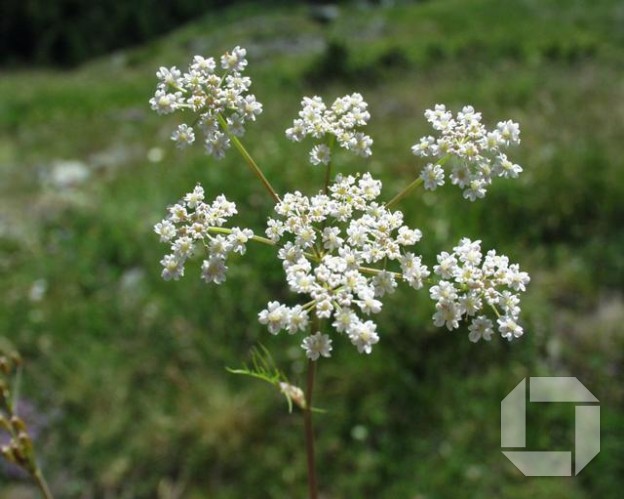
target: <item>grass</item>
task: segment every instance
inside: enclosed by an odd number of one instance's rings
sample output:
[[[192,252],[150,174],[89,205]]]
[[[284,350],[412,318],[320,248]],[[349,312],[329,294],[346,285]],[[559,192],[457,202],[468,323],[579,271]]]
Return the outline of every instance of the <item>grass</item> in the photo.
[[[256,248],[233,266],[225,286],[209,288],[190,276],[178,283],[161,283],[158,263],[163,251],[150,229],[170,204],[200,181],[215,195],[224,191],[240,206],[239,222],[260,230],[271,203],[234,153],[216,164],[196,150],[178,152],[167,140],[176,120],[152,115],[147,106],[158,65],[184,65],[194,53],[217,54],[237,43],[249,48],[253,89],[266,110],[244,141],[280,192],[295,188],[312,190],[323,180],[306,166],[306,150],[286,142],[282,133],[296,113],[301,95],[318,94],[328,98],[359,90],[370,104],[374,155],[367,163],[344,158],[343,172],[369,170],[383,179],[388,199],[423,167],[408,149],[427,129],[421,112],[440,101],[455,109],[469,102],[482,111],[488,125],[507,117],[521,122],[523,143],[511,156],[526,169],[517,182],[500,182],[480,203],[466,204],[451,187],[401,203],[407,219],[424,231],[423,252],[430,257],[466,235],[508,254],[534,277],[524,306],[525,338],[512,344],[471,345],[463,334],[435,330],[431,324],[432,305],[425,294],[405,290],[392,296],[379,317],[382,340],[372,356],[363,358],[339,341],[332,360],[321,365],[317,403],[330,411],[317,419],[321,489],[330,497],[617,497],[621,488],[624,415],[624,394],[620,386],[623,347],[622,256],[623,175],[619,141],[624,123],[622,84],[622,11],[617,2],[545,1],[441,0],[385,8],[349,10],[326,28],[315,24],[301,7],[283,7],[270,13],[254,5],[201,19],[154,43],[98,60],[71,72],[36,71],[3,73],[0,85],[0,328],[27,360],[24,390],[46,421],[39,438],[44,468],[59,497],[174,497],[177,489],[183,497],[300,497],[305,489],[303,437],[299,419],[287,414],[283,400],[263,385],[227,374],[224,367],[238,367],[258,340],[277,353],[279,364],[297,379],[302,371],[301,352],[292,338],[269,337],[254,319],[267,300],[285,296],[281,270],[268,249]],[[499,402],[524,376],[573,375],[582,380],[602,402],[603,451],[576,479],[526,479],[499,453]],[[55,160],[79,159],[92,167],[89,182],[65,194],[41,183]],[[531,440],[545,446],[558,443],[548,428],[570,418],[555,406]],[[40,278],[48,284],[42,301],[29,300],[30,287]],[[154,147],[163,150],[161,163],[147,160]]]

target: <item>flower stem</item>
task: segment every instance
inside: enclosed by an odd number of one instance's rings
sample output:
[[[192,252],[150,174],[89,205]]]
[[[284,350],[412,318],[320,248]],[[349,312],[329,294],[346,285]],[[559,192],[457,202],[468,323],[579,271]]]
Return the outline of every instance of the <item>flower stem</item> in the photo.
[[[44,499],[54,499],[53,496],[45,479],[39,468],[36,468],[33,474],[33,477]]]
[[[421,177],[419,177],[413,181],[386,204],[385,206],[389,209],[395,205],[413,190],[425,182]],[[451,159],[451,155],[452,154],[448,153],[436,162],[437,165],[443,166]]]
[[[407,186],[386,204],[386,208],[390,209],[417,187],[423,183],[423,179],[420,177],[418,177]]]
[[[335,142],[335,136],[331,135],[328,142],[328,146],[330,150],[330,159],[326,167],[324,186],[324,193],[327,195],[329,191],[329,185],[331,181],[332,159]]]
[[[276,243],[269,239],[261,236],[254,235],[248,239],[261,243],[272,246],[276,246]],[[233,232],[232,229],[224,227],[209,227],[208,232],[220,234],[230,234]]]
[[[304,421],[307,463],[307,469],[309,496],[310,499],[317,499],[318,494],[317,485],[315,464],[314,445],[314,436],[312,422],[312,394],[314,386],[315,370],[316,363],[312,360],[308,360],[307,379],[307,385],[305,394],[306,404],[304,411]]]
[[[223,116],[219,113],[218,118],[219,122],[222,128],[227,134],[231,141],[242,156],[254,174],[261,182],[276,203],[280,201],[279,196],[268,180],[264,175],[259,167],[237,137],[230,132],[227,122]]]
[[[331,160],[327,165],[324,186],[324,193],[327,195],[329,191],[329,186],[331,178]]]

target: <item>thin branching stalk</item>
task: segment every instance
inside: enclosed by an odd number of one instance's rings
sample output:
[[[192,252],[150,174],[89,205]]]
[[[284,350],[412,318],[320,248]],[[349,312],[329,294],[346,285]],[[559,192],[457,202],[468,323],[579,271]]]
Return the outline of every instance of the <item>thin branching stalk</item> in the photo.
[[[38,468],[33,472],[33,477],[44,499],[54,499],[49,487],[44,477],[39,468]]]
[[[385,205],[387,209],[390,209],[396,205],[400,201],[409,194],[416,188],[423,184],[425,180],[421,177],[418,177],[413,181],[409,184]],[[437,161],[436,164],[443,166],[450,160],[451,156],[450,154],[446,154],[446,155]]]
[[[332,161],[333,152],[335,141],[335,136],[331,134],[328,146],[330,150],[330,160],[327,165],[326,168],[324,186],[324,193],[327,195],[329,192],[329,186],[331,181]]]
[[[255,235],[249,238],[249,239],[253,241],[271,246],[275,246],[276,244],[275,242],[265,237]],[[212,233],[223,234],[227,235],[233,233],[232,229],[225,227],[209,227],[208,232]]]
[[[316,361],[308,360],[306,390],[305,394],[306,400],[306,406],[304,410],[304,421],[307,464],[307,469],[309,496],[310,499],[317,499],[318,495],[315,463],[314,440],[314,435],[312,421],[312,395],[314,386]]]
[[[230,132],[227,122],[223,116],[219,114],[218,117],[219,122],[222,128],[227,134],[231,141],[242,156],[254,174],[261,182],[266,190],[268,191],[272,198],[276,203],[280,201],[279,195],[277,193],[256,163],[238,138]]]
[[[423,183],[423,178],[419,177],[413,181],[401,191],[393,198],[386,204],[386,209],[390,209],[396,205],[400,201],[409,194],[416,188]]]

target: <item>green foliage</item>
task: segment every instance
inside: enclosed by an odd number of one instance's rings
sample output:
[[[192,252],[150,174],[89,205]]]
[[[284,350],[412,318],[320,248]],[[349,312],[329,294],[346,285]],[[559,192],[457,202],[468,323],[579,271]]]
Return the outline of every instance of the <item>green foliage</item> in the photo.
[[[266,109],[244,143],[280,192],[295,188],[310,193],[322,183],[322,173],[306,165],[306,150],[287,142],[282,133],[296,114],[302,94],[322,93],[326,100],[358,90],[370,104],[374,156],[367,162],[340,157],[342,172],[369,171],[382,178],[388,200],[424,166],[408,149],[427,129],[422,111],[440,101],[455,109],[469,102],[482,112],[488,125],[507,117],[521,123],[523,144],[512,155],[526,170],[518,181],[495,184],[482,202],[466,203],[451,186],[401,202],[407,221],[423,230],[422,252],[430,258],[465,235],[508,254],[533,276],[524,310],[527,334],[518,343],[469,344],[465,331],[450,333],[431,327],[432,305],[426,294],[405,289],[391,296],[379,317],[380,342],[371,356],[359,356],[339,337],[334,342],[335,357],[320,364],[316,405],[329,410],[316,416],[321,487],[326,496],[340,497],[618,497],[622,483],[624,393],[617,379],[624,361],[622,234],[621,110],[622,25],[619,2],[442,0],[371,9],[343,8],[341,17],[325,27],[312,22],[303,8],[228,10],[200,20],[158,42],[63,73],[47,71],[5,73],[0,83],[0,327],[26,359],[22,391],[48,421],[35,444],[57,496],[166,497],[177,489],[182,497],[300,497],[304,491],[305,467],[301,421],[287,410],[276,389],[227,373],[225,367],[239,365],[253,346],[262,341],[285,376],[300,386],[304,363],[296,337],[268,335],[255,318],[268,299],[286,299],[282,270],[269,247],[254,247],[232,264],[227,283],[217,288],[203,285],[191,268],[182,282],[161,282],[158,263],[163,251],[151,229],[171,204],[200,181],[213,196],[225,191],[240,207],[237,222],[260,232],[271,204],[235,153],[220,162],[207,161],[200,148],[179,152],[167,141],[176,119],[151,115],[147,106],[158,65],[184,65],[196,51],[212,56],[236,44],[249,47],[253,90]],[[575,375],[602,400],[603,450],[576,479],[525,479],[499,452],[500,401],[524,376]],[[565,409],[553,405],[530,438],[537,448],[570,447],[567,434],[552,432],[570,421]],[[45,183],[55,160],[79,159],[89,167],[90,177],[84,184],[64,192]],[[46,283],[40,300],[32,290],[39,279]],[[0,489],[8,491],[9,479],[0,474]]]
[[[78,64],[94,57],[143,42],[174,28],[198,15],[214,15],[225,5],[237,2],[225,0],[200,1],[196,0],[157,1],[153,0],[135,0],[131,2],[121,2],[113,0],[101,0],[97,2],[82,2],[74,0],[57,0],[53,2],[42,0],[21,1],[17,0],[6,0],[3,5],[0,35],[0,63],[22,63],[69,66]]]

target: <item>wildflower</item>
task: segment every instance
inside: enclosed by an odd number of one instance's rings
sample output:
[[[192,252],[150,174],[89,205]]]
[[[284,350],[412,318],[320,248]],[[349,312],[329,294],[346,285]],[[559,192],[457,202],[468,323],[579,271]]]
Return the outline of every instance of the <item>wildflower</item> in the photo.
[[[332,341],[328,335],[317,332],[315,334],[307,337],[303,340],[302,345],[308,358],[315,361],[321,356],[326,357],[330,357],[330,353],[332,349]]]
[[[425,112],[425,117],[439,134],[437,139],[432,136],[423,137],[411,148],[414,155],[434,160],[425,166],[421,173],[425,189],[434,190],[445,183],[444,165],[450,161],[450,171],[446,172],[452,184],[457,185],[463,190],[463,196],[471,201],[484,197],[494,177],[506,177],[515,178],[523,171],[520,166],[511,162],[501,150],[520,142],[520,134],[519,125],[511,121],[499,122],[495,130],[489,132],[481,122],[483,116],[471,106],[465,106],[455,117],[444,105],[436,104],[433,110],[429,109]]]
[[[151,108],[161,114],[167,114],[182,110],[189,111],[197,115],[192,120],[194,125],[180,124],[170,137],[181,148],[186,147],[195,142],[196,132],[201,132],[206,153],[218,159],[223,158],[230,145],[229,133],[239,137],[243,135],[247,121],[255,121],[257,116],[262,113],[262,104],[256,100],[255,95],[247,93],[252,81],[242,74],[247,65],[246,50],[239,46],[221,56],[220,65],[223,74],[217,74],[217,65],[214,58],[205,58],[196,54],[186,72],[183,73],[175,67],[169,68],[161,67],[156,74],[159,81],[154,95],[150,100]]]
[[[162,277],[167,280],[177,280],[184,275],[185,262],[202,249],[207,253],[207,258],[203,260],[201,267],[201,278],[208,283],[222,284],[225,280],[228,268],[226,264],[228,256],[232,253],[244,254],[247,242],[253,237],[253,230],[236,227],[230,229],[223,227],[228,218],[237,213],[235,204],[227,200],[223,195],[218,196],[211,204],[204,203],[204,189],[198,184],[193,191],[185,195],[181,201],[170,207],[168,216],[154,226],[154,230],[160,237],[161,242],[169,244],[171,252],[160,261],[163,268]]]
[[[370,354],[372,350],[372,345],[376,344],[379,340],[379,337],[376,332],[376,324],[369,320],[365,322],[358,321],[352,326],[348,332],[349,337],[354,345],[355,345],[359,353],[363,353]]]
[[[275,208],[276,217],[268,220],[266,235],[279,246],[278,256],[282,261],[288,285],[293,292],[309,296],[310,300],[305,306],[298,305],[290,308],[272,300],[259,315],[259,321],[267,326],[273,335],[282,330],[293,333],[303,329],[302,324],[308,323],[308,313],[314,313],[319,318],[328,319],[338,332],[344,332],[360,353],[371,353],[373,345],[379,341],[375,322],[360,317],[378,314],[383,308],[381,297],[394,291],[398,281],[404,280],[415,288],[421,287],[429,272],[420,257],[406,250],[418,242],[422,236],[421,231],[404,226],[402,212],[392,212],[376,201],[381,192],[381,183],[369,174],[358,176],[338,176],[326,194],[322,193],[309,197],[297,192],[285,194]],[[310,340],[304,344],[308,357],[312,351]],[[395,270],[388,269],[390,262],[394,262]]]
[[[331,158],[331,151],[328,145],[330,138],[337,141],[341,148],[354,152],[357,156],[367,157],[372,154],[371,147],[374,140],[357,129],[369,123],[370,115],[367,109],[368,105],[358,92],[335,100],[333,104],[328,108],[320,97],[304,97],[301,103],[302,108],[299,114],[299,118],[294,120],[292,127],[286,130],[286,135],[290,140],[298,142],[309,136],[326,142],[315,145],[310,152],[310,161],[313,165],[328,164]]]
[[[194,132],[192,128],[185,124],[180,124],[171,137],[176,143],[179,148],[184,148],[191,144],[195,141],[195,136]]]
[[[492,324],[491,320],[484,316],[479,316],[474,319],[469,327],[469,337],[470,341],[475,342],[482,338],[487,341],[491,341],[491,336],[493,333]]]
[[[480,242],[465,238],[460,241],[451,254],[443,252],[437,257],[438,265],[434,266],[434,272],[440,279],[439,283],[430,288],[430,296],[436,303],[436,311],[433,317],[434,324],[439,327],[445,326],[448,330],[456,329],[463,318],[470,319],[469,332],[469,339],[474,342],[482,338],[489,341],[493,330],[492,321],[484,315],[476,315],[486,305],[496,311],[498,328],[501,335],[509,340],[519,337],[523,334],[523,330],[517,323],[520,310],[520,300],[516,293],[525,291],[530,278],[526,272],[520,272],[518,264],[509,264],[508,258],[491,250],[484,257],[481,252]]]

